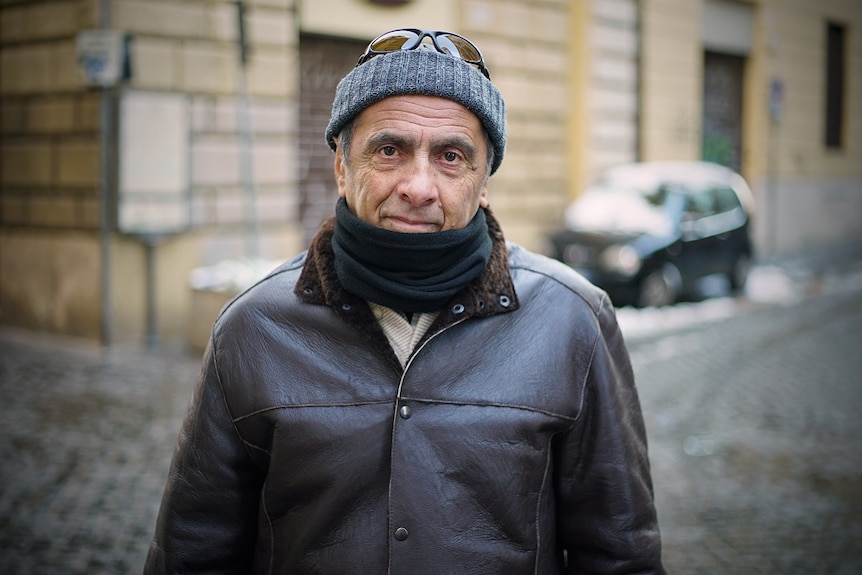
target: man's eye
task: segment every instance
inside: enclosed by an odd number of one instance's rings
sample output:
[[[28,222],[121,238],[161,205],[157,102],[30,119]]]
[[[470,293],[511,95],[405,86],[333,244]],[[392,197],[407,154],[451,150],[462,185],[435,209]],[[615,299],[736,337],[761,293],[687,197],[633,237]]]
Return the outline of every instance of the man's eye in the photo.
[[[395,147],[393,146],[385,146],[381,148],[381,153],[386,156],[390,157],[395,155],[397,151]]]
[[[449,151],[444,153],[444,159],[448,162],[453,162],[457,161],[459,157],[457,153],[452,151]]]

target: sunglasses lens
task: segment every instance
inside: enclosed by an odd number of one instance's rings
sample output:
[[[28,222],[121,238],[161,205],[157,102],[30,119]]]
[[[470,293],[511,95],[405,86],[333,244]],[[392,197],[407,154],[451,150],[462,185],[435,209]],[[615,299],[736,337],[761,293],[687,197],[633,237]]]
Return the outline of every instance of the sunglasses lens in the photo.
[[[357,67],[378,55],[403,50],[413,50],[419,47],[424,38],[428,37],[437,51],[448,54],[478,67],[480,71],[485,77],[491,79],[479,50],[470,41],[456,34],[447,32],[412,29],[399,29],[385,33],[373,40],[357,62]]]
[[[374,40],[369,47],[371,51],[385,53],[404,49],[408,50],[412,48],[412,44],[417,40],[419,36],[412,32],[405,30],[398,30],[383,35]]]
[[[437,41],[441,48],[448,51],[453,55],[469,62],[478,62],[482,60],[481,55],[476,47],[472,43],[461,37],[449,34],[443,34],[437,37]]]

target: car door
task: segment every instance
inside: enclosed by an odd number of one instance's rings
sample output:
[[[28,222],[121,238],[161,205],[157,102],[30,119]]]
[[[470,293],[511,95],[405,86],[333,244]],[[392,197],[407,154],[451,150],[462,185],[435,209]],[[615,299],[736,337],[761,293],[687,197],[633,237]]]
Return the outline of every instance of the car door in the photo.
[[[715,207],[714,196],[709,188],[691,190],[687,193],[685,205],[681,218],[680,227],[681,249],[677,259],[679,271],[686,282],[700,278],[713,272],[717,265],[714,261],[717,241],[715,235],[711,232],[710,217],[715,214]]]
[[[711,191],[714,197],[715,214],[711,216],[708,222],[708,226],[715,239],[713,273],[726,273],[730,271],[741,254],[746,253],[748,244],[747,215],[736,193],[729,185],[715,186]]]

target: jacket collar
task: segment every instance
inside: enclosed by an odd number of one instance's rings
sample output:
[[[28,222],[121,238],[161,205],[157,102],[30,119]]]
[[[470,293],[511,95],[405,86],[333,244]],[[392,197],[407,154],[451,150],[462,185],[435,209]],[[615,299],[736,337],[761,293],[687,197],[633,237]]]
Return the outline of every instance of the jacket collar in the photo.
[[[335,225],[335,217],[324,222],[309,246],[300,276],[294,289],[295,294],[304,302],[330,307],[346,321],[368,337],[378,349],[397,364],[400,370],[400,364],[391,349],[383,332],[366,302],[343,289],[336,275],[331,241]],[[442,309],[437,319],[426,334],[426,338],[446,327],[471,317],[484,317],[514,311],[520,307],[510,273],[506,243],[500,225],[489,210],[485,208],[489,234],[492,240],[492,251],[487,266],[480,275],[456,294]]]

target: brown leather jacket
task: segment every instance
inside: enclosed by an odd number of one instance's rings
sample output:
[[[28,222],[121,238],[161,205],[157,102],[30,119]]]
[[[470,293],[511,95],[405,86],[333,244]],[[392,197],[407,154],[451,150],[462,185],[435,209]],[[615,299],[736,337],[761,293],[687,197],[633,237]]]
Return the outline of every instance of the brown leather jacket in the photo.
[[[307,254],[287,263],[230,303],[216,321],[199,383],[175,453],[145,573],[340,574],[450,574],[663,573],[643,422],[628,356],[608,297],[564,265],[505,243],[496,222],[488,215],[495,248],[485,272],[449,302],[403,369],[367,305],[341,289],[334,273],[330,245],[332,223],[325,225]]]

